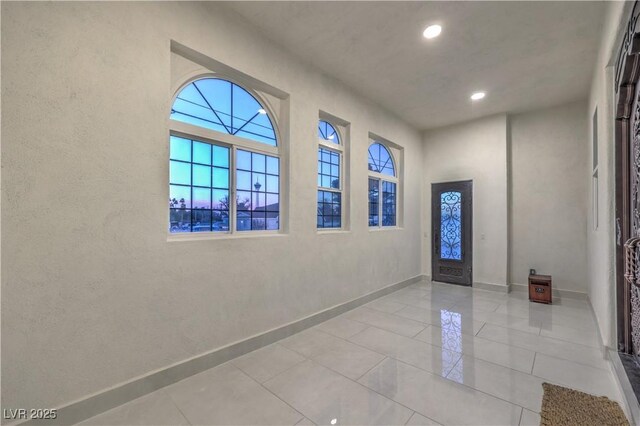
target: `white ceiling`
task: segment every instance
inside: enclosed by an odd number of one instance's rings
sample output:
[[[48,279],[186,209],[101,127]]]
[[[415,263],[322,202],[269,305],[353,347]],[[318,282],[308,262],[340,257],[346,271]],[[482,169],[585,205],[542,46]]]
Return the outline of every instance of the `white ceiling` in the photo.
[[[604,2],[259,2],[229,2],[225,4],[253,24],[270,39],[400,116],[420,129],[442,126],[500,112],[520,112],[586,98],[597,54],[605,10]],[[436,22],[444,27],[440,37],[430,40],[422,38],[424,27]],[[472,103],[468,97],[475,90],[488,91],[485,100]]]

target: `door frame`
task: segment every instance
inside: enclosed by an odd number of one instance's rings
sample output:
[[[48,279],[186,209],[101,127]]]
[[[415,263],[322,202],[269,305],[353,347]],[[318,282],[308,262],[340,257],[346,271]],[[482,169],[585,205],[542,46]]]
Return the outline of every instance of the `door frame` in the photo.
[[[432,236],[430,248],[431,250],[431,280],[434,281],[435,277],[435,271],[437,260],[435,253],[436,236],[433,235],[434,223],[436,216],[435,208],[436,204],[439,206],[434,197],[434,187],[441,185],[460,185],[464,191],[469,192],[468,200],[463,200],[463,207],[469,208],[469,217],[468,224],[463,223],[463,236],[464,234],[465,226],[468,226],[468,237],[465,241],[469,246],[463,245],[463,251],[465,258],[469,265],[469,284],[461,283],[449,282],[449,284],[459,285],[467,287],[473,287],[473,179],[468,180],[433,182],[431,184],[431,212],[430,227]],[[461,220],[465,216],[461,214]]]
[[[621,44],[615,64],[615,117],[615,223],[613,224],[615,237],[615,272],[617,335],[618,351],[632,353],[631,332],[631,313],[630,290],[629,285],[625,279],[624,254],[624,244],[632,236],[631,213],[631,172],[629,165],[632,147],[630,126],[633,114],[640,111],[633,111],[634,101],[640,80],[640,8],[635,1]]]

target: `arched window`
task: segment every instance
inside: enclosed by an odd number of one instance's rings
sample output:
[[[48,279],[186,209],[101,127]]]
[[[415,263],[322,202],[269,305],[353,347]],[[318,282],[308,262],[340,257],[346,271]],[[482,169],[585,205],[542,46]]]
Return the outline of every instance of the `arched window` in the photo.
[[[271,121],[265,109],[249,92],[240,86],[229,81],[217,78],[203,78],[192,82],[183,88],[177,96],[171,109],[171,119],[180,121],[274,146],[277,146],[277,138]]]
[[[325,120],[319,120],[318,129],[318,138],[319,142],[318,155],[318,171],[317,210],[317,229],[323,229],[330,228],[334,229],[338,228],[342,228],[343,220],[342,221],[343,213],[342,205],[343,197],[343,188],[342,169],[344,148],[341,143],[339,135],[334,126]]]
[[[392,155],[386,146],[379,142],[373,141],[368,150],[368,160],[369,178],[368,182],[369,194],[369,227],[392,226],[396,226],[397,222],[397,188],[398,180],[396,174],[396,169]]]
[[[230,81],[209,77],[192,81],[179,91],[171,108],[169,226],[170,233],[195,232],[212,232],[233,233],[239,231],[262,230],[278,230],[280,214],[280,165],[277,134],[268,110],[246,89]]]
[[[390,153],[386,147],[380,143],[377,142],[370,145],[368,152],[369,162],[368,166],[370,171],[396,177],[395,176],[395,169],[392,157]]]
[[[340,139],[338,134],[336,130],[333,125],[328,122],[323,120],[319,120],[318,129],[318,137],[322,140],[340,145]]]

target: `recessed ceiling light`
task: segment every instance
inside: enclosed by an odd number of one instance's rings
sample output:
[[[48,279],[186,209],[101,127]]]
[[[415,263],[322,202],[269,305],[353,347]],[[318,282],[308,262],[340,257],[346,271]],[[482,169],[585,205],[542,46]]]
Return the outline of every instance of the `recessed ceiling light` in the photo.
[[[430,25],[424,30],[423,35],[425,38],[430,39],[434,38],[440,35],[442,28],[440,25]]]
[[[470,100],[479,100],[483,99],[486,95],[486,93],[484,92],[476,92],[472,94],[470,98],[472,99]]]

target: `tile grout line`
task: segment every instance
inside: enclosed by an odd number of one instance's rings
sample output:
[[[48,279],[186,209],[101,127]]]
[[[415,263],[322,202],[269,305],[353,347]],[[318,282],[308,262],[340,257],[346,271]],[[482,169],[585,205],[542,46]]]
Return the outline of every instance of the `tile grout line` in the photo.
[[[346,376],[340,372],[332,369],[319,363],[313,359],[304,357],[309,361],[323,368],[325,368],[358,385],[373,392],[378,395],[395,403],[411,411],[416,411],[409,407],[363,384],[358,381]],[[387,358],[396,360],[395,358],[389,357],[387,355],[379,353],[373,350],[357,344],[348,340],[332,335],[321,330],[316,330],[323,333],[344,341],[351,344],[378,354],[385,358],[377,364],[364,374],[358,378],[358,380],[368,373],[383,362]],[[353,335],[352,337],[365,331],[366,329]],[[431,418],[424,414],[420,413],[422,415],[426,417]],[[408,422],[411,417],[410,415],[406,422]],[[368,325],[367,329],[373,326],[366,324]],[[318,356],[325,352],[323,352],[316,355]],[[279,376],[282,372],[278,374]],[[395,361],[402,362],[397,360]],[[433,374],[428,372],[426,373]],[[420,369],[423,371],[427,371]],[[305,415],[305,417],[309,417]]]
[[[293,425],[297,425],[301,421],[309,417],[303,413],[281,398],[261,383],[239,368],[234,366],[236,368],[243,374],[251,380],[256,383],[262,388],[289,407],[302,416],[302,418],[297,420]],[[300,364],[295,364],[298,365]]]
[[[170,393],[165,390],[167,388],[161,388],[160,391],[162,391],[167,395],[174,406],[187,422],[189,425],[193,425],[189,419],[180,408],[179,406]],[[120,407],[122,406],[117,406]]]
[[[403,361],[393,357],[390,357],[384,354],[385,358],[388,358],[415,368],[427,374],[429,374],[435,377],[439,377],[453,384],[457,384],[481,393],[496,399],[501,400],[507,403],[515,406],[521,409],[520,417],[526,408],[520,405],[507,400],[500,397],[478,389],[463,383],[458,383],[446,378],[450,373],[465,355],[462,353],[460,353],[460,357],[452,369],[448,372],[446,376],[442,376],[433,372],[425,370],[425,369]],[[350,320],[354,321],[359,322],[368,326],[367,328],[355,334],[350,337],[351,338],[365,331],[369,328],[374,327],[372,328],[377,328],[391,333],[401,337],[407,338],[413,340],[426,344],[428,344],[437,348],[439,347],[426,342],[420,341],[416,339],[412,339],[411,337],[404,336],[389,330],[382,329],[376,326],[349,318]],[[414,410],[409,407],[407,407],[403,404],[394,399],[380,393],[357,381],[355,381],[357,383],[388,399],[389,399],[415,412],[428,417],[428,416],[418,411]],[[523,374],[528,374],[525,372],[501,365],[492,363],[490,361],[486,361],[478,358],[473,357],[471,358],[477,359],[483,362],[485,362]],[[364,348],[364,349],[371,350],[370,348],[364,347],[357,344],[349,340],[343,339],[339,337],[335,336],[335,337]],[[520,349],[528,350],[534,353],[534,366],[535,364],[535,359],[537,352],[535,351],[531,351],[530,349],[524,348],[517,346],[513,346]],[[339,372],[335,372],[338,374],[348,379],[349,380],[354,381],[354,380],[350,378],[345,376]],[[496,343],[504,344],[504,343],[489,339],[483,339]],[[530,374],[532,376],[542,380],[548,380],[544,378]],[[479,333],[484,327],[488,323],[485,323],[478,332]],[[569,360],[565,360],[561,358],[553,357],[561,360],[573,362]],[[498,325],[492,324],[502,328],[510,329],[507,327],[502,327]],[[526,332],[519,330],[514,330],[519,332],[527,333]],[[328,370],[335,371],[328,367],[324,367],[330,369]],[[407,319],[407,318],[402,317],[395,315],[401,318]],[[408,319],[410,320],[416,322],[420,322],[414,320]],[[360,380],[364,375],[357,379]],[[394,315],[395,314],[386,313],[390,315]],[[434,324],[432,324],[425,324],[430,326]],[[370,372],[375,366],[369,370]],[[424,309],[423,307],[418,309]],[[324,332],[326,334],[332,334]],[[597,368],[596,366],[591,368]],[[314,362],[313,360],[310,361]],[[532,370],[533,372],[533,365]]]
[[[523,408],[525,408],[520,405],[507,400],[484,391],[475,388],[471,386],[467,385],[463,383],[459,383],[451,380],[446,377],[460,361],[464,356],[468,356],[474,359],[494,365],[503,368],[522,374],[527,375],[527,373],[522,371],[481,359],[473,357],[474,356],[467,355],[439,347],[426,342],[418,341],[425,344],[433,346],[436,348],[443,349],[449,352],[460,355],[459,359],[455,363],[453,368],[448,372],[446,376],[443,376],[434,372],[426,370],[423,368],[402,360],[398,359],[394,357],[383,354],[385,357],[404,364],[417,369],[423,372],[449,381],[453,383],[458,383],[458,384],[501,400],[513,405]],[[379,393],[365,385],[362,385],[377,393]],[[392,398],[382,395],[394,401],[400,403]],[[366,347],[357,345],[365,349],[372,350]],[[531,376],[541,379],[546,380],[546,379],[536,376]],[[422,416],[429,417],[429,416],[419,412]],[[325,367],[333,371],[335,371],[329,367]],[[361,333],[365,331],[366,329],[361,332],[356,334],[356,335]],[[398,335],[401,337],[409,338],[408,337]],[[373,326],[368,327],[376,328],[378,327]],[[360,380],[364,375],[357,379]],[[339,371],[337,373],[342,375]],[[346,342],[354,343],[350,341]],[[351,379],[347,377],[350,381]],[[360,384],[357,380],[356,382]]]
[[[483,324],[478,331],[474,335],[474,337],[480,337],[478,336],[487,323],[485,322],[483,322]]]
[[[556,343],[554,341],[562,343],[576,345],[593,350],[598,348],[596,348],[580,344],[559,339],[555,339],[550,337],[544,336],[537,336],[539,337],[553,340],[553,341],[548,343]],[[542,352],[538,351],[534,351],[540,353],[543,355],[553,357],[559,359],[576,363],[601,370],[605,370],[605,369],[588,364],[571,360]],[[514,344],[509,344],[493,339],[490,337],[480,337],[494,342],[505,344],[511,346],[529,350],[533,352],[533,350]],[[494,324],[490,324],[490,325],[508,330],[525,333],[527,333],[523,331],[514,329]],[[531,332],[526,334],[532,334]]]
[[[378,392],[359,382],[358,381],[367,374],[378,366],[388,358],[393,359],[397,361],[413,367],[419,370],[431,375],[435,377],[440,377],[450,382],[455,383],[454,382],[446,378],[460,361],[465,354],[460,353],[461,357],[459,358],[454,366],[444,377],[433,372],[428,371],[423,369],[422,368],[388,356],[384,354],[379,354],[385,357],[381,361],[372,367],[366,372],[357,379],[355,380],[345,376],[341,373],[334,370],[329,367],[323,365],[318,363],[312,359],[308,358],[302,354],[303,358],[310,360],[312,362],[330,370],[343,377],[362,386],[387,399],[391,400],[415,413],[423,414],[409,407],[407,407],[403,404]],[[316,329],[316,330],[340,340],[357,346],[375,353],[379,352],[374,351],[367,347],[362,346],[354,342],[347,340],[363,332],[372,327],[375,328],[380,328],[367,323],[349,318],[346,318],[350,320],[358,322],[367,326],[365,329],[346,338],[339,337],[320,329]],[[467,385],[458,383],[459,384],[466,387],[482,393],[494,398],[504,401],[512,405],[520,407],[521,409],[520,417],[522,418],[523,413],[525,408],[519,405],[483,391],[479,390]],[[430,343],[421,341],[404,335],[399,334],[389,330],[381,329],[395,335],[420,342],[426,344]],[[504,366],[495,364],[503,368],[506,368],[523,374],[527,374],[527,373]],[[418,322],[427,326],[427,327],[433,325],[409,319],[411,321]],[[389,315],[395,315],[392,313],[385,312],[372,309],[375,311],[388,314]],[[484,323],[476,335],[480,333],[487,323]],[[534,363],[532,367],[532,371],[535,364],[536,351],[531,351],[534,352]],[[504,343],[495,341],[490,339],[484,339],[492,342],[504,344]],[[274,394],[277,398],[284,402],[289,406],[291,406],[276,395]],[[259,384],[273,394],[272,392],[260,383]],[[514,347],[527,350],[530,350],[526,348],[523,348],[516,346]],[[533,376],[541,379],[546,380],[546,379],[530,374]],[[292,407],[295,411],[303,415],[303,413],[301,413],[293,407]],[[286,348],[292,350],[297,353],[300,353],[292,349],[288,348],[282,344]],[[553,357],[562,360],[572,362],[561,358]],[[422,332],[426,327],[418,333],[418,334]],[[407,421],[408,422],[413,414],[412,414]],[[489,361],[480,360],[480,361],[489,362]],[[398,317],[406,319],[406,318],[398,316]],[[431,346],[438,347],[430,344]],[[507,328],[506,326],[501,328]],[[299,366],[299,363],[295,364]],[[306,415],[304,418],[308,418]],[[317,357],[320,353],[316,355]],[[495,326],[501,327],[497,325]],[[252,380],[256,380],[252,378]]]
[[[518,424],[519,425],[523,424],[522,423],[522,419],[524,414],[524,407],[521,411],[520,418]]]
[[[359,380],[381,364],[387,359],[389,358],[388,356],[384,356],[384,358],[380,361],[374,365],[365,372],[359,376],[358,377],[357,379],[351,379],[359,383]]]
[[[400,360],[394,360],[398,362],[417,369],[425,373],[440,379],[444,380],[448,383],[455,387],[460,386],[483,394],[490,397],[504,402],[519,408],[522,410],[526,408],[525,407],[489,393],[485,391],[477,389],[471,386],[448,379],[447,378],[435,373],[427,371],[413,365]],[[392,398],[381,394],[379,394],[399,404],[404,406],[403,404]],[[419,411],[413,410],[420,414],[431,419],[433,419],[427,415]],[[379,393],[373,389],[372,389],[365,385],[362,385],[377,393]],[[410,407],[406,407],[412,410]]]
[[[370,328],[376,329],[394,334],[399,337],[409,339],[419,343],[425,344],[433,347],[437,349],[444,350],[451,353],[458,354],[462,357],[464,356],[468,356],[474,359],[489,363],[493,365],[517,372],[523,374],[529,374],[523,371],[515,369],[511,367],[495,363],[491,361],[475,357],[466,353],[444,348],[435,344],[396,333],[370,324],[366,324],[368,327],[350,337],[351,338],[366,331]],[[378,352],[368,347],[359,344],[350,340],[342,339],[348,342],[365,349],[404,363],[431,374],[436,374],[424,369],[424,368],[396,358],[383,353]],[[480,337],[464,334],[467,336],[485,340],[490,343],[496,343],[518,349],[524,350],[529,352],[533,352],[535,358],[535,351],[525,348],[508,345],[503,343]],[[425,329],[429,327],[439,327],[434,325],[429,324]]]

